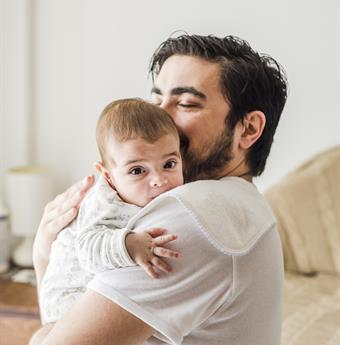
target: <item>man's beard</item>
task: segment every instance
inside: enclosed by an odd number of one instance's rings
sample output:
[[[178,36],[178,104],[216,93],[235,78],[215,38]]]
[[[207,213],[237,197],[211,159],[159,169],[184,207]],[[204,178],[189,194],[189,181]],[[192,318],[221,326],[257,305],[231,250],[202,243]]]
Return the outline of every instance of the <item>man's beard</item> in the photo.
[[[234,132],[228,128],[226,124],[225,129],[217,139],[207,148],[205,148],[203,152],[192,151],[189,147],[189,142],[187,137],[183,134],[181,134],[181,150],[183,161],[183,173],[185,182],[192,182],[201,179],[215,179],[221,177],[220,174],[223,169],[226,165],[233,158],[232,151],[232,147]]]

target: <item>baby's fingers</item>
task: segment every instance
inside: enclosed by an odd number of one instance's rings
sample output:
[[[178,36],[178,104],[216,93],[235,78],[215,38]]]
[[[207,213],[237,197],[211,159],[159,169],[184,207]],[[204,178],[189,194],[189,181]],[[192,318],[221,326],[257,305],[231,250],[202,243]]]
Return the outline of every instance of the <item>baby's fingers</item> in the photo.
[[[166,235],[158,236],[152,240],[153,244],[158,245],[162,245],[177,239],[179,237],[175,234],[168,234]]]
[[[156,255],[160,257],[171,258],[178,258],[182,255],[179,252],[162,247],[154,247],[153,252]]]
[[[154,256],[151,261],[152,264],[160,270],[166,273],[172,272],[171,271],[171,266],[166,263],[161,259],[158,257]]]
[[[149,263],[141,263],[140,265],[146,272],[151,278],[158,278],[159,276],[155,271],[153,268],[153,266]]]

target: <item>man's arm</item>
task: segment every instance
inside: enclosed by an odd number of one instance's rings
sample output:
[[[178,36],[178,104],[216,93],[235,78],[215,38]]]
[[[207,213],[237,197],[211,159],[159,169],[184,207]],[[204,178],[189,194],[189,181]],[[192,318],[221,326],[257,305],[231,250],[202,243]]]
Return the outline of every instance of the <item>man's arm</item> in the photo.
[[[63,320],[58,321],[51,331],[41,343],[41,345],[58,345],[62,344],[69,345],[134,345],[142,344],[146,339],[153,335],[154,331],[151,327],[110,300],[91,290],[88,290],[72,310],[67,314]]]

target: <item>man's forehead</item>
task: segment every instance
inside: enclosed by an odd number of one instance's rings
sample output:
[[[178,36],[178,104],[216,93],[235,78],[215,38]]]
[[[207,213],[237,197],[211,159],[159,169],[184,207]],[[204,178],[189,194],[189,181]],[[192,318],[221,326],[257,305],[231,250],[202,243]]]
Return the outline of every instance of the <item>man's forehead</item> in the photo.
[[[159,94],[169,93],[172,89],[178,94],[185,90],[194,92],[190,92],[199,97],[207,93],[208,89],[214,86],[219,86],[220,76],[220,66],[216,63],[209,62],[200,58],[195,57],[174,55],[166,60],[155,79],[154,85],[152,92]]]

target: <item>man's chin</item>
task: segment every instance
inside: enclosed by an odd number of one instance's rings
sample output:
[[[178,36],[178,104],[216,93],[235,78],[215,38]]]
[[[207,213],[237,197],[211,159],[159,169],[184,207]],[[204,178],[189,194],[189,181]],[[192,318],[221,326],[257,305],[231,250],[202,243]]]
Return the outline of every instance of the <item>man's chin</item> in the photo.
[[[213,178],[213,173],[209,168],[204,165],[204,161],[190,159],[188,159],[184,158],[184,164],[183,171],[184,179],[185,183],[193,182],[199,180],[204,180]]]
[[[226,168],[232,158],[232,154],[228,151],[221,153],[223,152],[212,153],[207,157],[203,159],[198,157],[199,155],[194,154],[190,153],[183,157],[183,171],[184,179],[185,183],[193,182],[199,180],[218,179]]]
[[[196,182],[194,181],[202,180],[215,179],[215,175],[209,172],[206,172],[202,171],[198,173],[191,173],[193,172],[189,170],[188,172],[184,171],[184,179],[185,183]]]
[[[211,143],[208,147],[202,147],[202,151],[198,152],[190,147],[190,142],[186,137],[182,136],[181,141],[181,151],[183,160],[184,178],[186,183],[198,180],[216,179],[219,178],[226,167],[233,157],[232,151],[233,133],[227,130],[217,138],[215,142]]]

